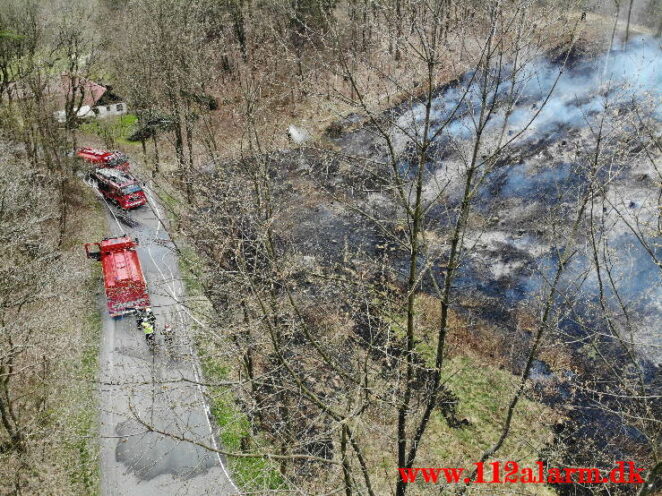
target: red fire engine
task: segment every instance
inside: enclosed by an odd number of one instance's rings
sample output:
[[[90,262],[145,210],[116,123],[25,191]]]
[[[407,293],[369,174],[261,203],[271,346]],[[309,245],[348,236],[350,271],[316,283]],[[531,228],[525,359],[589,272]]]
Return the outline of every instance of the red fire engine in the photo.
[[[146,196],[138,180],[126,172],[120,170],[104,168],[98,168],[92,174],[92,178],[97,182],[98,188],[104,197],[126,210],[139,207],[146,204],[147,200]]]
[[[127,155],[119,151],[107,151],[86,147],[84,148],[80,148],[76,153],[77,156],[88,162],[93,164],[97,167],[110,168],[128,171],[130,167]]]
[[[88,257],[101,261],[108,309],[111,317],[115,317],[149,307],[150,301],[146,283],[136,249],[137,242],[126,236],[113,238],[106,238],[99,243],[85,243],[85,250]]]

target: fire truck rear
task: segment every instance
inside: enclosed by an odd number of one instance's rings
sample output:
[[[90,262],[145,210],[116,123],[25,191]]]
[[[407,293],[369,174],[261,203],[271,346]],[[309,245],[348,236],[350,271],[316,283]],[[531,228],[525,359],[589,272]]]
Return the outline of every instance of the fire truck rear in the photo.
[[[146,283],[136,249],[138,243],[128,236],[112,238],[106,238],[99,243],[88,243],[84,244],[87,257],[101,261],[108,310],[111,317],[115,317],[149,307],[150,301]]]
[[[94,165],[98,168],[110,168],[128,171],[130,167],[127,155],[120,151],[108,151],[96,149],[88,147],[77,149],[76,155],[86,161]]]

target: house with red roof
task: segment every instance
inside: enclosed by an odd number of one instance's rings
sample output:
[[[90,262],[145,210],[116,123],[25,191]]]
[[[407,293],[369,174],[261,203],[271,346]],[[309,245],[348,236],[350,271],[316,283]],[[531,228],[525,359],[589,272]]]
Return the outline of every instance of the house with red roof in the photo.
[[[58,91],[58,102],[61,109],[53,113],[54,117],[58,122],[66,122],[66,110],[64,110],[67,101],[73,101],[73,108],[77,110],[78,119],[102,118],[121,115],[127,113],[127,104],[113,92],[110,85],[101,84],[81,77],[62,74],[60,80]]]

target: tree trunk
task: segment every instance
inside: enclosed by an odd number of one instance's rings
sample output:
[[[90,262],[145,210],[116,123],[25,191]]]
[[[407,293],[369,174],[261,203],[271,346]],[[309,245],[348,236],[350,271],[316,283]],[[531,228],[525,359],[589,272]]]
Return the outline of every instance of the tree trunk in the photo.
[[[630,24],[631,20],[631,16],[634,0],[630,0],[627,17],[626,29],[625,42],[627,44],[629,40]]]
[[[155,177],[159,172],[159,156],[158,145],[156,133],[155,131],[152,135],[153,144],[154,158],[154,167],[152,173],[152,177]]]

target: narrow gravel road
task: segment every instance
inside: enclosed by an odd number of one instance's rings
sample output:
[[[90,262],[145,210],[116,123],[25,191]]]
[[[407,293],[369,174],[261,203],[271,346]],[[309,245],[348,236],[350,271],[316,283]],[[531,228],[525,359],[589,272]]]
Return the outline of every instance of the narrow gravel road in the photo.
[[[108,315],[104,300],[100,303],[103,310],[103,335],[100,357],[101,405],[101,480],[102,494],[116,496],[133,495],[234,495],[240,493],[231,480],[220,456],[202,446],[218,447],[199,381],[198,363],[191,349],[187,328],[188,320],[185,309],[177,302],[183,294],[176,254],[168,236],[158,219],[163,217],[150,194],[153,210],[146,206],[129,213],[136,225],[130,227],[120,222],[108,212],[111,236],[126,234],[139,239],[139,255],[148,284],[154,311],[157,317],[157,331],[161,331],[166,322],[173,326],[176,333],[170,345],[160,334],[153,354],[150,350],[132,315],[112,320]],[[149,427],[169,435],[152,432]]]

